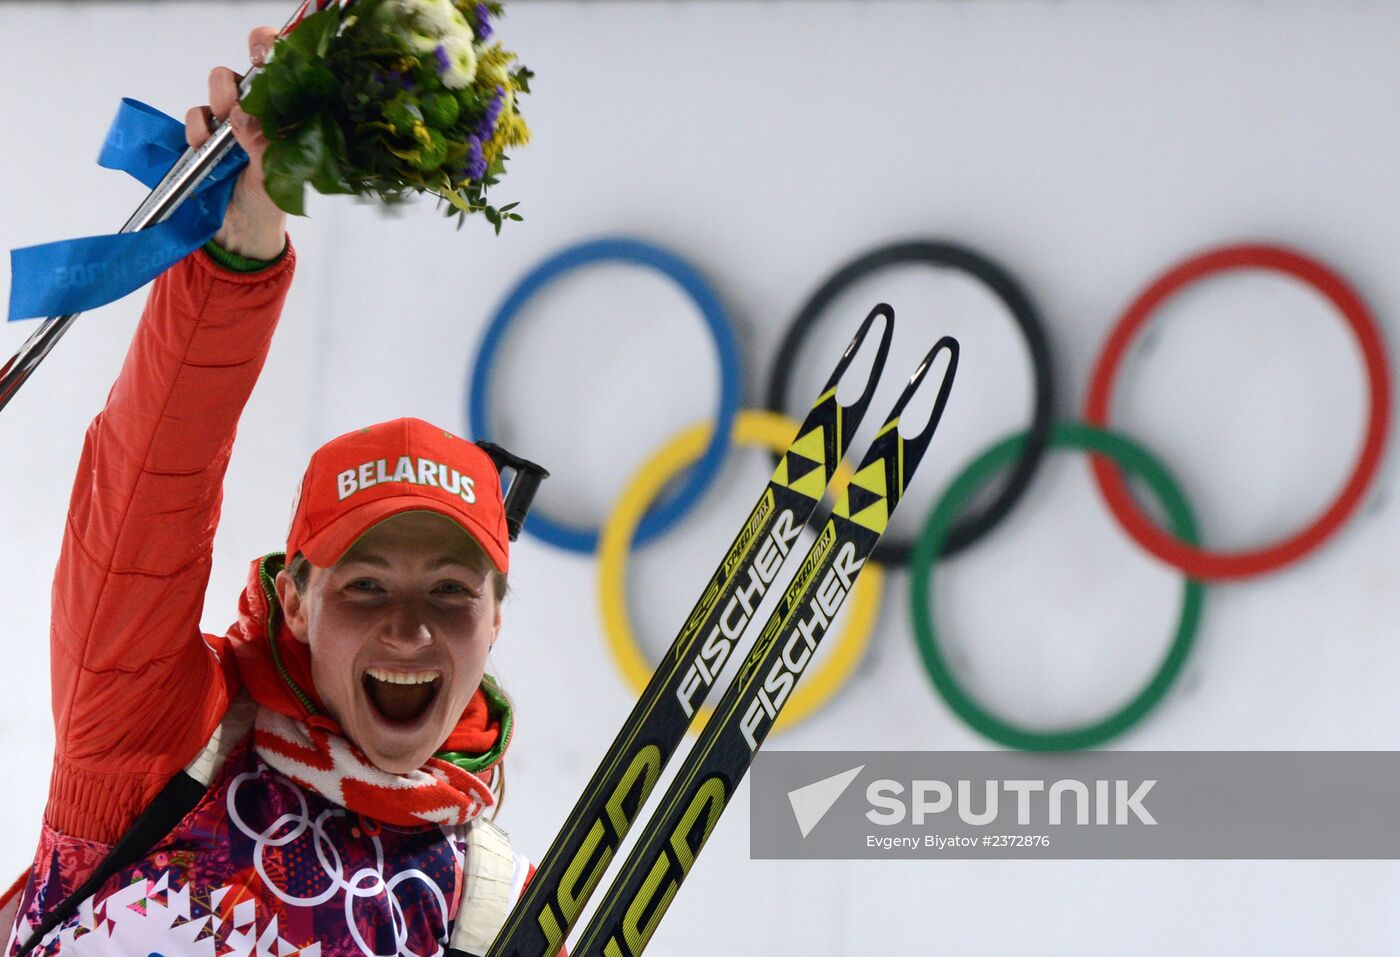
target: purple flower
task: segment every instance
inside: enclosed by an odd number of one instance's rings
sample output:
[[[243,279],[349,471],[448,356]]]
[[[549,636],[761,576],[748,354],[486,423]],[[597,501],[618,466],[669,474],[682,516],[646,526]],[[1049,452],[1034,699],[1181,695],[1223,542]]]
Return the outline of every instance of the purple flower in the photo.
[[[443,44],[438,44],[434,51],[438,66],[438,71],[441,75],[451,69],[451,61]]]
[[[467,141],[469,149],[463,171],[468,178],[474,181],[480,181],[486,172],[486,163],[483,153],[481,140],[475,136],[469,136]]]
[[[489,20],[489,10],[484,3],[478,3],[475,8],[477,37],[481,42],[485,42],[492,36],[494,32]]]
[[[386,73],[377,70],[374,75],[376,79],[392,90],[397,88],[406,89],[410,89],[414,86],[411,78],[399,71],[395,70],[391,70]]]
[[[476,135],[483,140],[487,140],[494,134],[496,124],[503,106],[506,91],[498,85],[494,94],[475,130]]]

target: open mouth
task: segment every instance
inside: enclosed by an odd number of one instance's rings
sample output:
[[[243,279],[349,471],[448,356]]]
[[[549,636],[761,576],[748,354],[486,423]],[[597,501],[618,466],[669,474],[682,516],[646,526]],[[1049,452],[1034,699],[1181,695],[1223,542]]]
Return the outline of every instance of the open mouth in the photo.
[[[370,668],[363,675],[362,682],[368,701],[381,718],[390,724],[412,724],[429,709],[436,698],[442,683],[441,673],[436,671],[401,672]]]

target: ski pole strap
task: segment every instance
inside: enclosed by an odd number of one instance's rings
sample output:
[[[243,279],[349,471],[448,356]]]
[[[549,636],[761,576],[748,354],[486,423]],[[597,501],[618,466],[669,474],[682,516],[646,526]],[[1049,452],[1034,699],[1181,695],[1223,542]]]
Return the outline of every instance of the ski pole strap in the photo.
[[[187,200],[166,219],[143,230],[65,240],[11,250],[12,281],[8,321],[83,312],[112,302],[143,286],[210,239],[222,223],[238,173],[248,164],[247,154],[236,144]],[[100,166],[126,172],[152,189],[185,152],[184,125],[155,108],[125,97],[109,130],[98,159]]]
[[[139,860],[170,832],[196,806],[206,793],[214,777],[232,750],[250,732],[257,704],[244,694],[236,697],[204,747],[186,768],[172,777],[100,863],[88,880],[60,903],[40,924],[15,957],[25,957],[39,945],[44,937],[74,914],[83,901],[94,894],[103,883],[123,868]]]
[[[174,775],[102,861],[90,877],[42,920],[14,957],[27,957],[47,935],[73,915],[84,900],[91,896],[110,878],[123,868],[137,861],[170,832],[179,821],[195,807],[206,792],[206,786],[186,772],[182,771]]]

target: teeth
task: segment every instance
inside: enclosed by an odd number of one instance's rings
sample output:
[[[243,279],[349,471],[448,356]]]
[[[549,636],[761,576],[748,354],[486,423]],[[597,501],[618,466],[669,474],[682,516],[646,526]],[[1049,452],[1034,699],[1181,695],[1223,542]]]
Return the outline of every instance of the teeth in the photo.
[[[369,676],[379,681],[392,684],[412,685],[428,683],[434,681],[440,677],[440,671],[404,672],[397,672],[376,668],[371,668],[366,670]]]

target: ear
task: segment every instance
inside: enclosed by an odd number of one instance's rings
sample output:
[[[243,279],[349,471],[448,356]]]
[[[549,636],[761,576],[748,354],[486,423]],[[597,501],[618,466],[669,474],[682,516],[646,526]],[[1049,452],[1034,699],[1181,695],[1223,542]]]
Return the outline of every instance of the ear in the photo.
[[[502,604],[500,600],[496,600],[495,605],[494,617],[492,627],[492,634],[489,648],[493,648],[499,635],[502,622]]]
[[[282,608],[283,616],[288,628],[297,640],[303,643],[308,643],[308,626],[306,605],[290,574],[284,569],[277,574],[274,584],[278,600]]]

